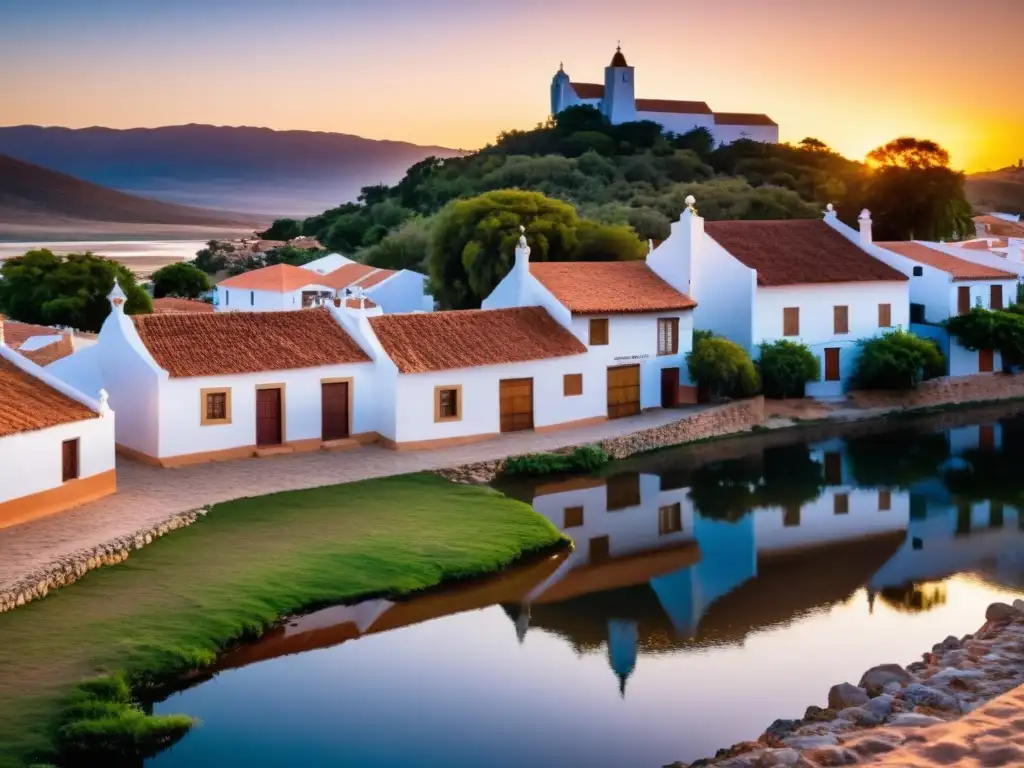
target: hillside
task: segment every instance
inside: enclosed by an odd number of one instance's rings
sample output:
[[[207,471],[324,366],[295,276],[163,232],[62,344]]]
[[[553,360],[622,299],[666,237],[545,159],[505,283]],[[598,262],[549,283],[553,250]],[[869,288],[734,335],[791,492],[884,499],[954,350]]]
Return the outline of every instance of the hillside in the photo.
[[[1024,168],[1011,166],[1000,170],[972,175],[967,178],[966,189],[968,197],[975,209],[981,212],[999,212],[1024,214]]]
[[[260,224],[262,217],[165,203],[123,193],[5,155],[0,154],[0,230],[21,230],[31,227],[64,231],[77,229],[86,230],[98,224],[109,224],[134,230],[144,227],[163,229],[173,227],[206,228],[213,230],[228,228],[247,229]]]
[[[391,141],[379,141],[346,134],[305,131],[275,131],[267,128],[184,125],[148,129],[68,128],[29,126],[0,127],[0,152],[107,187],[168,202],[277,215],[312,214],[356,198],[361,187],[399,182],[407,168],[429,156],[450,157],[460,154],[456,150]]]

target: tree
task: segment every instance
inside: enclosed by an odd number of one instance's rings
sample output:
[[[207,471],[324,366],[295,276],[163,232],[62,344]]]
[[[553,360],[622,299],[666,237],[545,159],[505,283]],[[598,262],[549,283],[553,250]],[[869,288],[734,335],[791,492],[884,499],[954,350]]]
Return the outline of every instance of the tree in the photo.
[[[782,339],[770,344],[762,344],[760,348],[759,367],[764,395],[771,398],[804,397],[806,383],[819,380],[819,361],[808,346],[785,339]]]
[[[715,146],[713,135],[707,128],[699,127],[680,135],[673,136],[671,140],[672,147],[682,150],[692,150],[702,158],[711,154]]]
[[[831,151],[825,142],[813,137],[806,137],[799,142],[799,148],[811,151]]]
[[[702,338],[698,339],[695,334],[695,343],[691,352],[687,354],[687,365],[691,379],[700,387],[716,397],[750,397],[757,393],[759,385],[757,373],[748,353],[741,347],[733,342],[720,337]]]
[[[406,269],[426,273],[432,220],[418,217],[407,221],[397,229],[390,233],[375,245],[365,249],[356,254],[356,260],[371,266],[397,270]]]
[[[47,250],[36,250],[4,262],[0,271],[0,310],[15,320],[30,323],[65,326],[84,331],[97,332],[110,310],[107,298],[116,278],[126,295],[125,311],[129,314],[144,314],[152,311],[152,303],[148,294],[137,285],[133,273],[122,265],[88,252],[60,257]]]
[[[566,108],[553,117],[556,131],[564,136],[585,131],[595,131],[605,133],[609,133],[610,125],[602,113],[594,107],[589,105],[579,105]]]
[[[210,240],[205,247],[197,252],[192,264],[207,274],[212,275],[227,268],[231,249],[227,244],[214,240]]]
[[[900,137],[871,151],[867,156],[868,160],[878,166],[918,170],[933,168],[947,168],[949,164],[949,153],[936,142],[929,140],[921,140],[910,137]]]
[[[270,227],[262,232],[257,233],[260,238],[270,240],[287,241],[299,236],[302,234],[302,228],[300,223],[294,219],[282,218],[274,221]]]
[[[188,262],[179,262],[167,265],[154,272],[151,278],[153,287],[153,297],[158,298],[169,296],[184,298],[196,298],[210,289],[210,281],[205,273]]]
[[[902,330],[895,330],[873,338],[860,340],[857,344],[860,348],[853,379],[854,386],[861,389],[913,389],[925,378],[943,374],[947,362],[936,343]]]

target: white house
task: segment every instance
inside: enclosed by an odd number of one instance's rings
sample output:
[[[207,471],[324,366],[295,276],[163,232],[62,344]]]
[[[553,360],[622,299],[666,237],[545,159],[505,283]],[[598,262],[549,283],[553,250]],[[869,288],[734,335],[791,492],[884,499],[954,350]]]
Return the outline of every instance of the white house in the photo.
[[[394,271],[356,263],[334,254],[304,267],[282,264],[265,267],[225,279],[216,286],[215,305],[218,312],[257,311],[291,311],[314,306],[318,301],[344,297],[358,288],[386,312],[432,311],[434,299],[425,293],[426,276],[409,270]],[[329,271],[322,271],[339,264],[343,258],[346,262]]]
[[[120,413],[116,435],[118,448],[123,454],[159,466],[177,466],[196,462],[328,448],[347,448],[375,439],[371,402],[375,399],[371,358],[326,309],[240,313],[193,313],[127,316],[124,311],[122,290],[116,285],[110,296],[112,309],[101,330],[97,344],[54,365],[53,373],[70,382],[99,383],[110,393],[111,406]]]
[[[821,361],[820,381],[807,386],[808,396],[840,396],[853,371],[859,339],[875,336],[893,328],[909,326],[908,277],[873,257],[834,227],[839,222],[831,209],[824,220],[740,221],[705,222],[696,212],[692,196],[678,222],[673,222],[671,236],[652,252],[646,262],[677,290],[689,292],[698,302],[694,315],[694,326],[734,341],[756,357],[761,344],[788,339],[808,345]]]
[[[650,260],[627,262],[530,262],[525,236],[521,238],[513,268],[482,303],[483,309],[537,306],[545,308],[550,315],[587,347],[589,365],[599,372],[598,388],[607,396],[607,416],[611,418],[632,415],[651,407],[673,407],[695,401],[696,393],[685,372],[685,355],[692,349],[693,311],[696,303],[678,287],[663,277]]]
[[[116,491],[114,459],[114,415],[100,392],[98,401],[88,397],[45,371],[38,365],[6,346],[3,339],[3,324],[0,320],[0,528],[13,525],[100,498]]]
[[[665,131],[682,134],[697,128],[705,128],[711,133],[716,145],[727,144],[742,138],[762,142],[778,143],[779,127],[773,120],[764,114],[713,112],[705,102],[659,99],[636,99],[635,94],[635,69],[629,65],[619,47],[605,71],[604,84],[574,82],[561,66],[551,82],[551,113],[555,115],[572,106],[588,105],[597,108],[613,124],[637,121],[651,121],[660,124]]]
[[[322,275],[333,272],[348,264],[356,263],[353,260],[338,253],[332,253],[302,265],[302,268],[315,272]]]

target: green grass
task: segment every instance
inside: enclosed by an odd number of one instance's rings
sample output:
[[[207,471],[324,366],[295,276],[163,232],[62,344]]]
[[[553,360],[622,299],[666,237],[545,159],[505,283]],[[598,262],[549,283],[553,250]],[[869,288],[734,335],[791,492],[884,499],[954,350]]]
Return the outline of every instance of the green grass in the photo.
[[[94,766],[125,750],[144,753],[176,739],[188,724],[180,719],[147,718],[133,702],[146,688],[213,662],[219,650],[241,637],[260,633],[283,615],[372,595],[405,595],[454,579],[470,577],[497,570],[523,556],[567,541],[553,525],[522,503],[485,488],[453,484],[432,475],[411,475],[233,501],[215,506],[207,517],[133,554],[126,562],[90,573],[83,581],[0,617],[0,767],[66,761],[93,748],[103,749],[85,760]]]

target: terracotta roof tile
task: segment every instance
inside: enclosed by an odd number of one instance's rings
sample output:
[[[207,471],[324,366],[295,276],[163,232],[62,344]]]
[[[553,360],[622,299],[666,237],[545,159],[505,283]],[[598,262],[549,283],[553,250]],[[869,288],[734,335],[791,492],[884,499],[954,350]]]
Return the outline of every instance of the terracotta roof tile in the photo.
[[[722,125],[753,126],[777,126],[776,122],[766,115],[762,114],[746,113],[714,113],[715,125]]]
[[[877,245],[919,263],[927,265],[950,274],[954,281],[975,280],[979,279],[1016,280],[1016,275],[1005,271],[977,264],[937,250],[917,242],[909,241],[899,242],[878,242]]]
[[[374,308],[378,305],[368,298],[363,298],[362,300],[354,298],[350,298],[345,301],[346,307],[354,309],[363,309]]]
[[[0,437],[23,432],[31,431],[98,417],[97,413],[86,406],[52,388],[40,380],[22,370],[4,357],[0,356]]]
[[[644,261],[624,261],[620,262],[538,262],[530,264],[530,273],[573,313],[588,314],[627,313],[682,310],[694,308],[697,302],[673,288],[650,269]]]
[[[397,273],[392,270],[382,269],[378,269],[374,272],[369,274],[364,278],[358,280],[357,285],[362,288],[370,288],[383,282]]]
[[[75,350],[73,340],[70,333],[66,333],[61,336],[60,340],[34,350],[19,350],[21,354],[43,368],[50,364],[73,354]]]
[[[907,276],[871,256],[821,220],[799,219],[774,221],[722,221],[705,223],[705,232],[741,263],[757,271],[758,285],[764,286],[875,281],[906,281]]]
[[[294,291],[308,285],[323,284],[321,277],[313,271],[287,264],[277,264],[230,277],[220,282],[220,286],[239,289],[273,291],[283,293]]]
[[[983,224],[990,235],[1004,237],[1024,237],[1024,224],[1012,222],[989,215],[982,215],[972,218],[976,224]]]
[[[1008,247],[1008,240],[997,240],[991,241],[982,239],[963,242],[955,245],[959,247],[970,250],[987,251],[993,248]]]
[[[383,315],[371,318],[369,322],[385,351],[402,373],[417,373],[521,362],[582,354],[586,352],[586,347],[539,306],[494,310],[473,310]]]
[[[579,99],[603,99],[605,90],[604,85],[599,84],[570,82],[570,84]]]
[[[62,334],[61,330],[56,328],[19,322],[8,319],[0,314],[0,322],[3,326],[3,334],[6,344],[13,349],[18,349],[27,339],[37,336],[52,336]]]
[[[169,297],[164,297],[153,300],[153,314],[162,314],[188,312],[211,313],[215,311],[213,305],[202,301]]]
[[[319,279],[319,283],[337,290],[344,289],[356,282],[371,275],[377,268],[367,265],[359,263],[349,263],[331,272]]]
[[[697,114],[712,115],[712,110],[705,102],[662,99],[635,99],[635,107],[638,112],[672,113],[679,114]]]
[[[158,365],[174,378],[262,372],[350,363],[369,362],[369,357],[323,308],[295,311],[272,312],[188,313],[156,315],[133,315],[132,319],[142,341]]]

